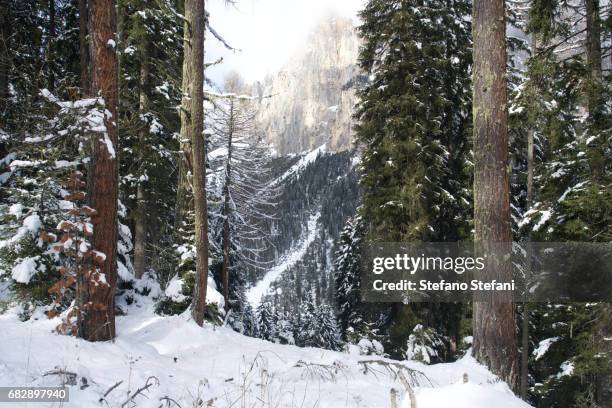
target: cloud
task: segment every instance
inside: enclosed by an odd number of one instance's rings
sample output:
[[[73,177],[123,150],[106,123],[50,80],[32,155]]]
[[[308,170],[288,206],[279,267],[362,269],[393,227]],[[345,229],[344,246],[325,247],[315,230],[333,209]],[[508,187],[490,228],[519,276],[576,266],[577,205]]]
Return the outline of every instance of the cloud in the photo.
[[[206,48],[205,52],[207,62],[223,57],[224,64],[208,69],[207,74],[212,80],[220,84],[225,73],[231,70],[236,70],[248,81],[262,80],[266,74],[276,72],[294,54],[304,47],[307,36],[321,18],[330,13],[355,19],[358,11],[362,8],[363,0],[237,0],[235,5],[227,4],[222,0],[209,0],[206,5],[211,17],[211,25],[230,44],[242,51],[234,52],[225,49],[211,34],[207,34]]]

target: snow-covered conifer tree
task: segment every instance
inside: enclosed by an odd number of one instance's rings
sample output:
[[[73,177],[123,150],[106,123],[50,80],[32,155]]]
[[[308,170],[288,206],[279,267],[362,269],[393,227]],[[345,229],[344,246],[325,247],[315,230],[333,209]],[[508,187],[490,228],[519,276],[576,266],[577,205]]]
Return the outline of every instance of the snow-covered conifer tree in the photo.
[[[258,336],[263,339],[271,341],[274,341],[276,337],[276,323],[274,317],[274,311],[271,304],[267,302],[262,302],[257,308],[257,318]]]

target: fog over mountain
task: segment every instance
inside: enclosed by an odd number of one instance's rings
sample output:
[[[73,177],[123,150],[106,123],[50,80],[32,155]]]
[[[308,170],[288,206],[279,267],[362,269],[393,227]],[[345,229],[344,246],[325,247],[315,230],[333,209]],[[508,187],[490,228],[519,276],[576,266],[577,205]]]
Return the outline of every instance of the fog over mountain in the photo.
[[[350,19],[328,16],[315,28],[308,38],[304,50],[295,56],[277,73],[269,76],[261,83],[255,84],[256,91],[260,96],[273,95],[261,99],[256,119],[259,127],[267,136],[268,140],[280,154],[295,153],[314,148],[325,143],[328,149],[334,151],[342,151],[351,147],[352,133],[352,124],[351,111],[355,101],[354,84],[358,76],[358,69],[356,63],[359,45],[359,40],[353,23]]]

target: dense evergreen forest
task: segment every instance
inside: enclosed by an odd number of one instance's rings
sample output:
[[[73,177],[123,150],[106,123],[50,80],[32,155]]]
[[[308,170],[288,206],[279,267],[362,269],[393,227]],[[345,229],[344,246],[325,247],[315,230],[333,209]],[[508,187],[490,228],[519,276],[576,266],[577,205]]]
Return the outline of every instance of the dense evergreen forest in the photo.
[[[0,316],[15,313],[22,324],[43,318],[53,322],[53,335],[91,342],[120,342],[122,334],[119,319],[134,316],[133,308],[153,307],[148,319],[185,317],[200,329],[225,327],[246,336],[288,346],[311,347],[380,359],[388,371],[398,362],[415,361],[428,365],[459,362],[469,352],[527,405],[539,407],[612,407],[612,307],[607,302],[519,302],[503,295],[461,303],[363,303],[361,279],[364,244],[371,242],[472,242],[480,252],[500,243],[557,242],[609,243],[612,238],[612,105],[610,75],[612,64],[612,4],[606,0],[366,0],[359,13],[357,30],[361,43],[355,77],[345,85],[356,93],[352,146],[337,152],[324,145],[310,151],[279,156],[255,119],[263,98],[270,98],[233,71],[217,84],[206,73],[224,62],[208,60],[205,46],[212,37],[230,52],[240,52],[218,32],[204,0],[0,0]],[[310,364],[300,359],[295,366],[334,382],[343,363]],[[487,278],[502,280],[512,276],[511,263],[490,261],[486,265]],[[245,406],[245,390],[240,405],[196,398],[202,406]],[[260,400],[248,406],[305,406],[263,402],[263,390]],[[126,397],[131,407],[149,386]],[[161,396],[156,406],[172,406],[172,396]],[[417,381],[410,377],[410,402]]]

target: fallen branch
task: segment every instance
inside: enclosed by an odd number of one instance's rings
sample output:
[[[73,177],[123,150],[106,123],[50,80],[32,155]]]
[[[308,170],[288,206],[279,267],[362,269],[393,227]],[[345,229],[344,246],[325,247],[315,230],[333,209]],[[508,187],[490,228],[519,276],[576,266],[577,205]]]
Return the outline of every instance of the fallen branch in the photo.
[[[43,374],[43,376],[55,375],[62,376],[62,380],[65,384],[70,385],[76,385],[76,381],[77,375],[76,373],[56,368],[55,370],[51,370]]]
[[[416,397],[413,389],[406,378],[401,370],[398,373],[398,374],[400,381],[406,390],[409,396],[410,402],[410,408],[417,408]]]
[[[166,403],[166,407],[170,407],[170,402],[180,408],[182,408],[180,404],[173,399],[167,396],[165,396],[160,398],[160,402],[164,402]],[[160,405],[160,408],[163,406],[161,405]]]
[[[367,375],[368,371],[376,376],[377,373],[390,375],[395,380],[399,380],[403,383],[405,382],[411,387],[426,385],[433,386],[433,384],[429,378],[421,371],[409,368],[400,363],[391,362],[380,360],[362,360],[357,363],[363,366],[363,373]],[[372,366],[381,366],[384,370],[378,370]]]
[[[154,385],[159,386],[160,383],[158,378],[154,376],[149,376],[151,377],[148,377],[144,385],[136,390],[133,394],[131,394],[128,398],[121,406],[122,408],[124,407],[129,403],[133,401],[135,397],[147,390]],[[150,381],[153,380],[155,381]]]
[[[121,384],[123,383],[123,380],[120,380],[108,389],[99,400],[100,403],[102,403],[109,394]]]
[[[306,372],[309,377],[322,379],[326,381],[336,382],[337,374],[342,374],[346,375],[346,367],[340,362],[336,360],[331,365],[314,363],[310,363],[303,360],[298,360],[294,367],[305,368]]]

